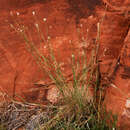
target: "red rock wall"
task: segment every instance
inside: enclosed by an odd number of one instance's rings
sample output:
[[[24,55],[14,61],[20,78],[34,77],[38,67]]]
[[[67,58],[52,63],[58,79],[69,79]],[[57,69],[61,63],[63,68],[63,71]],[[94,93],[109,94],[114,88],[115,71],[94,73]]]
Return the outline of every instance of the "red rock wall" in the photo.
[[[50,82],[50,81],[46,74],[42,74],[39,69],[31,54],[27,50],[23,39],[15,30],[10,27],[10,24],[16,25],[14,21],[16,21],[29,27],[29,30],[34,41],[36,41],[36,46],[43,51],[44,54],[47,54],[46,43],[41,47],[34,24],[37,23],[41,23],[40,27],[46,38],[47,36],[46,26],[48,26],[48,32],[51,39],[52,45],[54,48],[57,59],[63,64],[63,69],[65,69],[65,74],[66,76],[71,74],[70,63],[69,57],[71,57],[72,50],[76,50],[74,52],[80,56],[80,50],[84,49],[88,55],[93,46],[93,42],[97,35],[97,23],[100,22],[100,47],[99,51],[100,69],[102,80],[103,85],[109,84],[109,86],[106,90],[106,94],[104,103],[106,104],[108,110],[111,110],[119,115],[119,122],[121,126],[122,130],[125,130],[130,127],[129,117],[130,99],[130,61],[130,33],[129,29],[130,25],[130,17],[129,13],[130,9],[130,4],[129,0],[117,0],[119,1],[112,0],[108,2],[108,0],[97,1],[92,0],[88,1],[80,0],[75,1],[73,0],[45,0],[42,4],[42,1],[30,0],[31,1],[23,0],[0,0],[0,10],[2,15],[0,17],[0,84],[0,88],[1,92],[6,92],[10,96],[18,97],[18,95],[31,102],[44,102],[47,92],[42,89],[44,88],[38,88],[33,84],[44,76],[45,84]],[[79,41],[78,36],[82,37],[85,41],[85,46]],[[33,10],[36,12],[36,17],[32,15]],[[77,35],[77,27],[81,31]],[[43,17],[47,19],[46,24],[43,20]],[[73,44],[70,44],[70,41],[73,41]],[[34,20],[37,17],[38,20]]]
[[[111,77],[110,80],[110,86],[106,91],[105,102],[108,109],[113,111],[114,113],[118,113],[119,121],[120,119],[121,130],[126,130],[130,128],[130,124],[129,120],[130,116],[129,112],[130,104],[130,63],[130,56],[129,58],[130,53],[129,49],[130,37],[129,33],[130,21],[130,17],[127,11],[130,11],[130,2],[126,0],[127,1],[118,1],[117,4],[114,0],[109,3],[114,6],[111,6],[110,10],[116,10],[116,13],[112,12],[113,13],[109,12],[109,13],[103,23],[102,27],[104,31],[101,36],[101,41],[100,43],[102,47],[100,48],[102,55],[101,53],[99,57],[104,61],[102,62],[101,63],[101,70],[103,78],[105,78],[104,75],[105,75],[104,71],[107,71],[106,75]],[[105,49],[106,55],[103,59],[103,50],[101,50],[105,47],[110,49],[106,50]],[[119,8],[114,8],[115,5],[115,7],[121,7]],[[109,20],[107,20],[107,17],[108,17]],[[124,8],[124,13],[123,11]]]

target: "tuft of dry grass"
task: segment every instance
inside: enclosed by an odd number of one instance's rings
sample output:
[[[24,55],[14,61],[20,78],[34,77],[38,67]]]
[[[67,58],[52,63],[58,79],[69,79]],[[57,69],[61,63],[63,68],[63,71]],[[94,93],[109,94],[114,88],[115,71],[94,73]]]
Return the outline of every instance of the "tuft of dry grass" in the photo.
[[[116,116],[110,113],[106,112],[105,108],[102,103],[103,96],[102,98],[103,89],[100,83],[100,76],[98,60],[97,58],[99,46],[100,32],[100,23],[97,24],[97,36],[94,47],[92,50],[91,56],[89,61],[87,61],[86,54],[83,49],[83,55],[80,60],[77,60],[73,52],[71,58],[72,77],[69,81],[64,75],[61,69],[59,64],[56,59],[53,49],[50,42],[50,37],[45,38],[40,29],[38,24],[35,25],[37,30],[40,41],[46,41],[49,52],[49,56],[46,56],[41,53],[33,41],[29,39],[27,31],[24,27],[16,23],[20,29],[20,33],[24,38],[27,49],[32,55],[43,72],[46,72],[52,81],[55,85],[59,92],[60,100],[55,104],[50,104],[44,109],[35,106],[16,103],[12,102],[11,104],[6,104],[4,112],[0,113],[1,119],[1,124],[4,124],[5,127],[10,130],[12,129],[16,129],[19,127],[24,126],[28,130],[35,130],[33,129],[40,130],[112,130],[117,128],[116,123]],[[15,26],[11,25],[15,30],[19,32]],[[94,91],[93,90],[93,95],[90,91],[91,87]],[[91,94],[91,98],[87,97]]]
[[[0,115],[0,123],[2,127],[8,130],[14,130],[18,129],[18,128],[26,125],[32,115],[34,115],[41,110],[40,107],[32,104],[25,104],[21,102],[11,101],[13,102],[4,103],[0,108],[1,108]]]

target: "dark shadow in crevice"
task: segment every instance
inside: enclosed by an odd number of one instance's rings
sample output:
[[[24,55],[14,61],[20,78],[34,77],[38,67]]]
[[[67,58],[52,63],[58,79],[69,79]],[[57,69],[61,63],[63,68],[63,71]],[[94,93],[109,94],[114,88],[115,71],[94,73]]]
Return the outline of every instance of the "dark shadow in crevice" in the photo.
[[[96,6],[100,6],[102,3],[102,1],[100,0],[67,0],[70,6],[70,8],[68,10],[68,14],[76,15],[75,16],[77,25],[79,21],[79,19],[88,17],[89,16],[93,14],[94,14],[94,13]]]

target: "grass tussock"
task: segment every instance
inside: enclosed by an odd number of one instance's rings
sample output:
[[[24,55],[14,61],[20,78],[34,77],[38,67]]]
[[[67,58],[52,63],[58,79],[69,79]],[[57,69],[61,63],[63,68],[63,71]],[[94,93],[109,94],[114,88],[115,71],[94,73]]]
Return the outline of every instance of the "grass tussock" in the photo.
[[[1,120],[0,124],[2,124],[8,129],[14,129],[16,128],[15,124],[22,126],[28,130],[35,130],[33,129],[40,130],[113,130],[117,129],[116,123],[117,117],[111,113],[106,111],[105,107],[103,105],[103,99],[102,95],[104,88],[101,87],[100,80],[99,66],[98,62],[97,57],[99,45],[100,31],[100,25],[98,22],[97,29],[97,37],[95,43],[95,45],[92,50],[90,59],[88,61],[85,53],[87,52],[83,51],[83,55],[78,59],[76,57],[73,52],[71,58],[70,56],[71,62],[72,78],[68,80],[65,76],[59,64],[56,59],[55,54],[50,42],[50,37],[46,39],[44,35],[40,29],[38,24],[36,25],[36,29],[38,33],[38,37],[39,37],[42,45],[42,41],[48,44],[47,45],[49,52],[48,56],[43,55],[39,50],[34,42],[35,41],[30,40],[28,36],[27,30],[21,26],[17,24],[20,28],[20,34],[24,37],[26,46],[28,50],[32,55],[43,72],[47,74],[55,85],[59,92],[59,101],[55,104],[50,104],[44,108],[44,109],[40,107],[36,113],[36,106],[35,109],[28,109],[23,105],[11,104],[11,106],[6,107],[6,113],[0,118],[6,120]],[[17,28],[11,25],[17,32]],[[0,125],[0,129],[4,126]],[[17,119],[13,121],[13,118]],[[31,115],[31,111],[33,111]],[[11,114],[14,113],[14,115]],[[8,120],[7,116],[8,114]]]

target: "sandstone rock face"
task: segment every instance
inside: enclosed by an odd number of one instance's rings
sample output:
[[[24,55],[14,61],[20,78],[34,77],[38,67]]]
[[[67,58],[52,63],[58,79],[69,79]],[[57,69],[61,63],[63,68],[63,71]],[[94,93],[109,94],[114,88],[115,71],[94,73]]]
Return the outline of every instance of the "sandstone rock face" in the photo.
[[[129,72],[130,64],[130,56],[129,58],[130,53],[129,48],[130,38],[129,31],[130,21],[130,17],[126,12],[126,15],[116,15],[115,13],[109,13],[110,17],[108,18],[110,19],[105,21],[110,22],[106,25],[110,28],[103,31],[105,32],[102,36],[101,34],[101,43],[100,41],[101,46],[105,46],[106,48],[110,48],[107,53],[107,49],[105,50],[106,52],[106,56],[104,57],[100,67],[101,67],[101,71],[102,75],[105,75],[104,70],[107,71],[106,69],[108,69],[108,73],[105,73],[110,76],[111,81],[110,86],[106,91],[105,102],[108,109],[114,111],[112,112],[117,113],[120,121],[119,123],[121,127],[122,130],[130,128],[129,113],[129,107],[130,99],[129,101],[130,93],[130,77]],[[123,0],[124,4],[120,3],[123,1],[116,2],[112,1],[110,4],[116,7],[124,8],[128,6],[128,12],[130,9],[130,2],[128,1],[124,1]],[[102,60],[102,54],[99,54],[101,58]],[[105,25],[103,25],[103,28],[105,28]],[[99,48],[102,50],[103,48],[104,47]],[[110,65],[112,67],[106,67]],[[122,13],[121,9],[119,12]],[[104,35],[106,38],[103,38],[103,36]],[[127,4],[127,5],[125,4],[126,2]],[[116,63],[116,64],[114,63],[115,61]]]
[[[42,87],[38,87],[35,83],[36,82],[43,78],[45,84],[51,84],[50,80],[46,73],[41,72],[32,55],[28,51],[24,39],[9,25],[15,25],[18,30],[19,24],[28,27],[28,35],[34,42],[37,47],[44,55],[48,55],[47,44],[44,40],[41,45],[38,33],[36,29],[37,23],[39,26],[47,41],[49,35],[49,37],[52,45],[54,49],[55,54],[58,61],[62,66],[66,77],[72,74],[71,69],[71,65],[70,58],[73,51],[77,57],[80,57],[82,53],[82,50],[85,50],[87,57],[90,57],[90,53],[93,47],[95,40],[97,36],[97,23],[100,23],[100,41],[98,57],[100,62],[100,69],[102,81],[104,86],[107,84],[109,86],[106,90],[105,100],[104,102],[108,110],[111,110],[119,115],[119,123],[121,126],[122,130],[125,130],[130,127],[130,121],[129,123],[130,116],[129,112],[130,106],[130,33],[129,29],[130,25],[130,4],[129,0],[82,0],[44,0],[46,1],[38,0],[11,0],[0,0],[0,10],[2,15],[0,15],[0,85],[0,95],[3,100],[6,96],[2,93],[7,93],[9,97],[19,98],[20,97],[29,102],[36,102],[45,103],[46,98],[49,98],[49,100],[54,100],[47,96],[48,92],[49,95],[55,91],[52,84],[53,89],[47,90]]]

